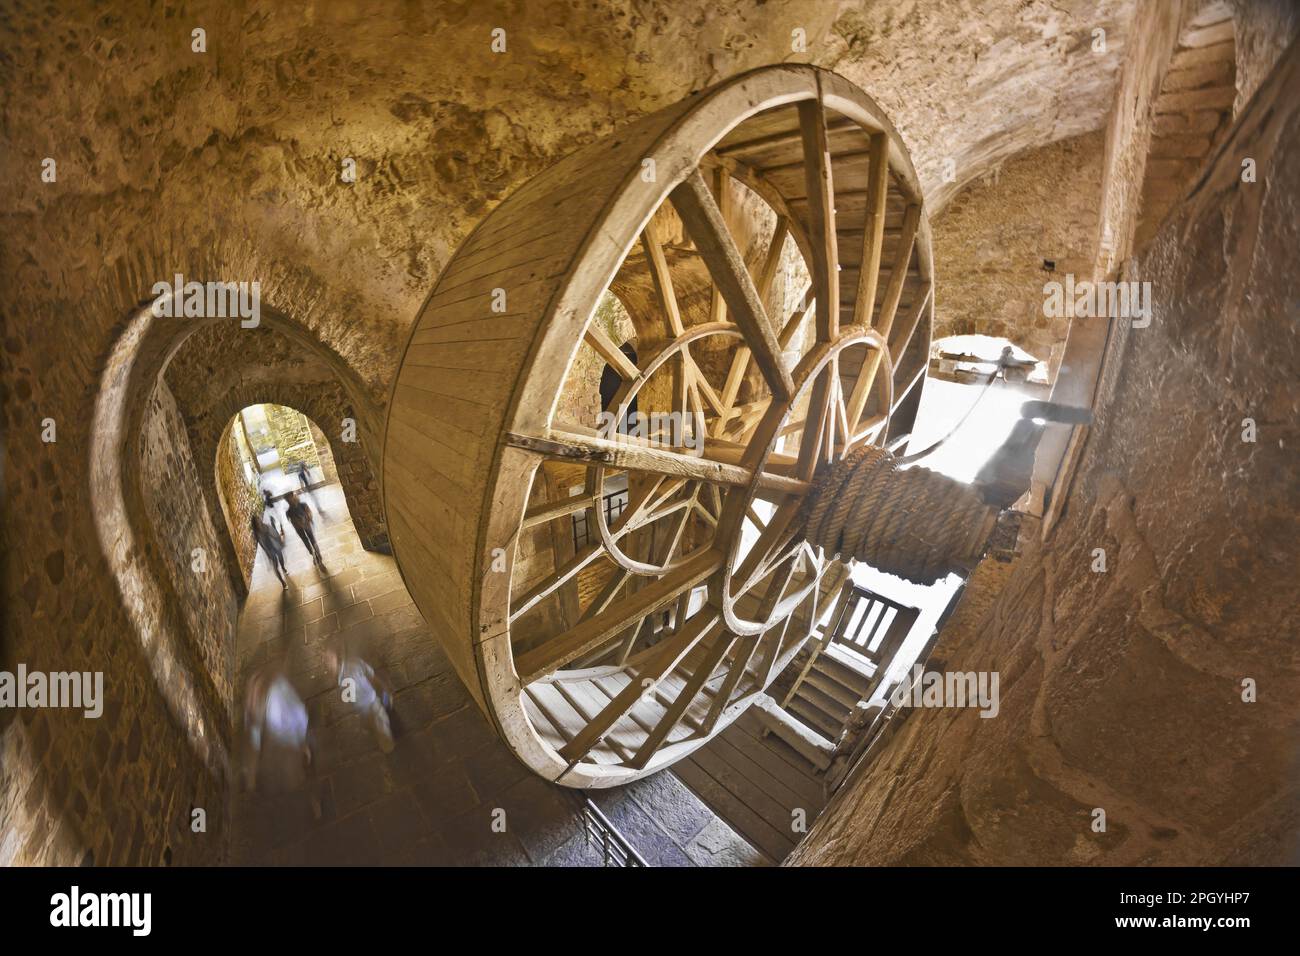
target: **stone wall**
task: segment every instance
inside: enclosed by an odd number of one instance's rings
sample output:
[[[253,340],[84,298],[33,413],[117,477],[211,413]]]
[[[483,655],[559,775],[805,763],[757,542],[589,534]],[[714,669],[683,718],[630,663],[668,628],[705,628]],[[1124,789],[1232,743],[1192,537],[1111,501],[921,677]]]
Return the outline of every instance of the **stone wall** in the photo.
[[[1231,0],[1234,17],[1236,55],[1235,83],[1237,92],[1233,107],[1234,116],[1239,114],[1259,86],[1266,78],[1287,47],[1300,32],[1300,8],[1291,0]]]
[[[240,604],[224,562],[218,536],[200,497],[194,493],[201,481],[190,449],[184,423],[169,389],[162,383],[154,392],[139,443],[145,508],[173,588],[177,595],[190,639],[215,697],[211,704],[225,708],[232,724],[234,641]]]
[[[345,497],[364,547],[387,552],[389,547],[380,491],[374,477],[379,443],[373,408],[362,396],[363,388],[348,369],[334,367],[328,354],[318,346],[282,331],[266,328],[245,331],[237,326],[214,326],[197,331],[179,348],[165,375],[185,416],[197,458],[216,457],[220,435],[240,409],[257,403],[279,406],[308,419],[304,430],[301,417],[294,420],[301,438],[317,427],[317,453],[328,447],[333,471],[343,486]],[[201,490],[215,521],[223,514],[212,485],[206,482]],[[228,561],[237,560],[228,547]]]
[[[308,425],[315,448],[317,459],[322,472],[324,482],[328,484],[338,482],[339,478],[333,454],[330,449],[329,441],[321,430],[312,422],[308,419]]]
[[[981,719],[975,710],[920,709],[872,763],[837,794],[791,861],[800,864],[1294,864],[1300,860],[1300,806],[1295,747],[1300,679],[1294,585],[1300,469],[1294,451],[1300,395],[1300,340],[1288,330],[1300,290],[1300,101],[1300,50],[1293,44],[1276,72],[1247,106],[1198,187],[1172,214],[1138,263],[1139,279],[1152,282],[1155,314],[1149,329],[1120,328],[1102,381],[1099,413],[1059,524],[1043,544],[1033,534],[1000,596],[977,618],[954,616],[936,651],[952,670],[999,671],[1002,705],[996,719]],[[1240,160],[1245,154],[1258,158],[1259,182],[1242,183]],[[1105,833],[1092,828],[1097,808],[1106,811]],[[1243,440],[1247,418],[1258,428],[1254,441]],[[1094,572],[1099,547],[1105,551],[1105,573]],[[1256,683],[1257,700],[1246,702],[1247,679]]]
[[[232,418],[219,444],[216,462],[216,491],[225,528],[231,539],[238,569],[236,586],[242,594],[246,594],[256,558],[257,544],[251,530],[250,518],[261,515],[264,506],[261,497],[246,479],[242,448],[246,448],[238,421]]]
[[[933,223],[933,249],[939,280],[935,295],[935,339],[948,335],[977,333],[1008,338],[1040,360],[1054,359],[1051,368],[1058,366],[1070,320],[1045,318],[1043,285],[1048,281],[1063,281],[1068,272],[1081,281],[1090,278],[1095,247],[1104,142],[1100,133],[1091,133],[1020,154],[960,192]]]
[[[304,464],[311,468],[319,464],[314,447],[310,425],[305,416],[293,409],[274,404],[266,406],[267,416],[274,442],[279,450],[282,465],[287,473]]]

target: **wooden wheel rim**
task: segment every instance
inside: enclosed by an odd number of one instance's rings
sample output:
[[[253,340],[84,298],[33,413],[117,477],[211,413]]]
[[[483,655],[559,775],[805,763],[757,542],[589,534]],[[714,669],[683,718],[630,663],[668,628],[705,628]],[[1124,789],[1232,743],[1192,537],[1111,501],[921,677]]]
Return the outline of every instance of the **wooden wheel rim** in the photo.
[[[607,786],[627,782],[665,766],[708,740],[679,741],[630,767],[567,757],[543,737],[524,706],[524,686],[511,645],[510,586],[531,479],[541,460],[536,452],[495,436],[547,436],[563,377],[601,294],[655,210],[728,134],[758,114],[812,100],[870,134],[886,136],[889,186],[916,207],[915,245],[922,290],[913,294],[914,327],[928,344],[930,276],[929,236],[914,172],[893,127],[870,99],[842,78],[810,67],[782,67],[749,72],[639,122],[568,158],[521,189],[484,220],[448,264],[415,325],[395,384],[385,439],[383,484],[394,548],[405,582],[468,688],[520,760],[541,775],[572,786]],[[425,352],[448,343],[466,353],[478,345],[469,333],[453,338],[454,326],[494,330],[497,319],[480,315],[464,318],[463,302],[492,292],[492,275],[476,273],[505,229],[502,220],[538,207],[586,162],[618,171],[614,178],[603,174],[586,183],[588,196],[570,195],[585,226],[553,274],[525,276],[540,290],[524,310],[506,317],[527,348],[523,361],[503,358],[495,399],[474,404],[474,445],[465,456],[465,475],[487,475],[470,494],[434,491],[443,478],[420,473],[429,453],[419,450],[420,441],[447,441],[435,431],[453,419],[415,394],[435,391],[419,373]],[[811,244],[804,219],[790,216],[790,233],[809,263]],[[770,203],[783,201],[766,182],[751,182],[749,168],[731,172]],[[753,697],[730,701],[711,733],[719,732]],[[638,175],[642,157],[656,158],[659,180],[650,184]],[[437,492],[445,503],[431,516],[421,498]],[[909,383],[915,397],[923,380],[923,368]],[[705,556],[724,565],[726,557],[712,549]],[[893,386],[890,362],[881,381]],[[786,415],[770,411],[777,428]],[[910,331],[898,354],[909,353]],[[903,282],[910,283],[913,272],[903,269]],[[721,582],[709,580],[712,594]]]

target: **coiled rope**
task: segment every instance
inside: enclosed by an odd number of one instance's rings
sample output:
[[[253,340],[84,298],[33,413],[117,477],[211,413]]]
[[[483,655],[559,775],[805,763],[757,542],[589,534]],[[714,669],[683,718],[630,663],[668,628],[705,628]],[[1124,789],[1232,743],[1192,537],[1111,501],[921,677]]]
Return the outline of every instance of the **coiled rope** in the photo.
[[[823,548],[831,556],[862,561],[877,569],[928,585],[949,573],[970,571],[978,562],[997,519],[997,509],[985,504],[973,487],[923,467],[901,469],[899,459],[880,447],[862,446],[818,475],[804,506],[804,537],[809,543]]]

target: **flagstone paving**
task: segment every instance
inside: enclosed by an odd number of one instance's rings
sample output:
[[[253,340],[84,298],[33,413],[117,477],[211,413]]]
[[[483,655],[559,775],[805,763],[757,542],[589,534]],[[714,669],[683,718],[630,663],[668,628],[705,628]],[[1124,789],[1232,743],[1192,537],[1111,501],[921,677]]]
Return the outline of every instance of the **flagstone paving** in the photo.
[[[316,489],[305,498],[318,513],[317,534],[326,570],[315,569],[305,547],[286,523],[286,557],[291,585],[284,591],[260,552],[238,631],[238,686],[242,693],[252,669],[272,659],[285,658],[291,679],[308,705],[316,752],[314,775],[304,790],[277,795],[241,791],[234,802],[232,862],[241,864],[600,865],[600,854],[587,842],[577,816],[581,796],[536,777],[513,757],[465,691],[404,587],[392,557],[362,550],[338,484]],[[651,865],[763,865],[769,861],[722,822],[669,771],[630,786],[591,794],[596,802]],[[385,756],[341,696],[323,662],[328,645],[342,638],[388,679],[394,690],[396,749]],[[320,819],[314,817],[311,794],[319,799]],[[505,828],[492,827],[504,811]]]

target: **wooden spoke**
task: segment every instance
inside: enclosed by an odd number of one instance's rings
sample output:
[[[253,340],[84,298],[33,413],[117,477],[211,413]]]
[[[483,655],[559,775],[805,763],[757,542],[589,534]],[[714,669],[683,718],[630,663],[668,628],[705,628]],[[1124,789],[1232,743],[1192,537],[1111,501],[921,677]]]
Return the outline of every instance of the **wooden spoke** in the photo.
[[[835,414],[836,426],[832,434],[832,444],[838,441],[839,447],[846,448],[851,444],[852,434],[848,419],[848,413],[842,383],[839,375],[838,362],[836,362],[836,370],[833,381],[834,387],[834,403],[833,410]]]
[[[618,593],[631,577],[631,573],[625,569],[618,570],[582,614],[578,623],[586,622],[603,612]]]
[[[792,502],[777,509],[771,520],[763,527],[758,538],[733,577],[733,596],[737,597],[749,591],[772,567],[771,559],[792,537],[791,526],[801,506],[801,502]]]
[[[903,225],[895,260],[892,266],[889,280],[881,306],[881,310],[873,326],[888,343],[890,333],[906,279],[920,220],[921,207],[916,202],[908,205],[905,211]]]
[[[906,318],[890,339],[890,354],[900,359],[904,356],[929,302],[932,289],[930,281],[926,280]]]
[[[714,434],[720,434],[726,429],[728,412],[733,408],[752,355],[749,348],[742,344],[735,350],[720,402],[725,410],[717,409],[719,418],[715,423]],[[760,302],[766,302],[780,262],[785,241],[789,233],[789,221],[783,216],[779,215],[757,283],[757,292]],[[778,343],[782,349],[786,348],[786,343]]]
[[[602,533],[602,540],[594,542],[576,553],[573,557],[557,568],[553,574],[544,578],[520,597],[512,601],[509,618],[513,622],[570,580],[604,553],[613,558],[612,551],[623,536],[646,523],[645,514],[647,502],[665,481],[661,480],[648,484],[635,500],[630,500],[628,506],[607,534]],[[584,496],[592,506],[599,508],[599,497],[593,494]],[[595,485],[589,475],[589,487]],[[604,521],[602,510],[600,520]]]
[[[674,669],[698,642],[714,631],[718,624],[717,612],[706,606],[675,633],[656,645],[631,682],[571,740],[559,752],[561,757],[572,764],[584,757],[641,698]]]
[[[710,734],[730,702],[739,683],[748,669],[763,633],[759,632],[742,638],[734,644],[736,650],[727,673],[701,725],[701,733],[705,735]]]
[[[794,385],[766,316],[766,312],[741,256],[698,169],[673,191],[672,200],[730,311],[773,395],[777,400],[786,401],[794,394]]]
[[[627,437],[617,441],[556,430],[552,430],[551,436],[545,439],[509,434],[505,437],[509,444],[559,460],[579,461],[627,470],[716,483],[722,485],[747,485],[754,475],[748,468],[700,456],[679,453],[655,447]],[[807,493],[809,482],[765,472],[759,476],[759,483],[768,490],[795,495]]]
[[[697,515],[709,525],[714,528],[716,528],[718,521],[717,517],[709,511],[708,507],[697,498],[693,504],[693,509]]]
[[[689,519],[693,511],[693,507],[698,496],[698,485],[689,498],[673,506],[673,511],[681,511],[666,542],[663,556],[658,563],[663,566],[669,564],[680,545]]]
[[[854,308],[853,325],[868,327],[872,320],[884,240],[886,196],[889,182],[888,167],[888,140],[884,132],[872,135],[868,175],[867,204],[861,262],[858,280],[858,290]]]
[[[596,499],[594,495],[584,494],[554,501],[543,502],[529,507],[525,513],[523,524],[523,528],[530,528],[574,513],[592,506]]]
[[[650,268],[650,272],[655,290],[668,325],[669,334],[673,337],[680,336],[684,330],[669,268],[663,251],[663,247],[658,228],[652,217],[647,223],[642,233],[642,242]]]
[[[604,331],[594,319],[585,330],[584,339],[624,380],[631,381],[636,380],[640,375],[640,371],[636,365]]]
[[[721,566],[721,557],[716,551],[706,550],[697,554],[677,568],[638,590],[615,601],[600,613],[518,657],[515,665],[520,680],[525,684],[552,673],[589,651],[601,645],[625,629],[676,600],[682,590],[688,590],[701,582]]]
[[[806,100],[797,104],[805,164],[805,176],[813,262],[811,266],[814,294],[822,306],[817,309],[817,332],[819,342],[830,342],[837,336],[839,324],[839,264],[835,224],[834,189],[824,110],[820,100]]]
[[[602,543],[596,542],[584,548],[563,564],[552,574],[544,578],[520,597],[512,601],[509,616],[511,622],[517,619],[570,580],[604,553],[605,549]]]
[[[880,337],[882,333],[876,333],[874,345],[868,353],[861,368],[846,407],[846,414],[850,433],[859,430],[859,423],[881,362],[886,360],[887,351]]]
[[[711,731],[730,702],[735,691],[747,671],[764,633],[760,632],[741,639],[727,675],[720,686],[701,727],[702,732],[706,734]],[[795,570],[792,563],[771,579],[758,611],[760,619],[767,619],[773,612],[784,595]]]
[[[719,166],[712,171],[713,181],[712,185],[713,195],[718,211],[723,233],[730,236],[726,220],[730,213],[731,197],[727,172]],[[711,294],[710,311],[710,322],[724,322],[727,317],[727,302],[715,278]],[[696,240],[697,249],[700,243]]]
[[[759,686],[766,686],[770,683],[774,666],[790,620],[788,615],[780,625],[769,629],[763,636],[764,641],[759,644],[763,651],[755,670]],[[771,606],[767,611],[768,616],[785,596],[796,571],[795,562],[790,562],[779,574],[773,578],[764,602],[767,607],[767,597],[772,596]]]
[[[687,482],[683,479],[671,479],[662,476],[660,480],[655,486],[642,500],[637,509],[637,515],[628,522],[631,526],[638,527],[661,516],[661,512],[667,503]]]
[[[778,338],[778,343],[782,351],[790,348],[793,339],[811,309],[815,308],[816,300],[808,298],[808,291],[806,290],[803,297],[804,305],[793,313],[787,323],[782,328]]]
[[[730,409],[730,404],[724,401],[709,382],[691,358],[690,362],[692,373],[692,382],[698,396],[702,396],[709,407],[721,420],[725,417]]]
[[[832,433],[837,372],[837,362],[828,362],[812,389],[807,416],[801,437],[796,475],[803,480],[811,480],[816,469],[823,459],[828,435]]]

